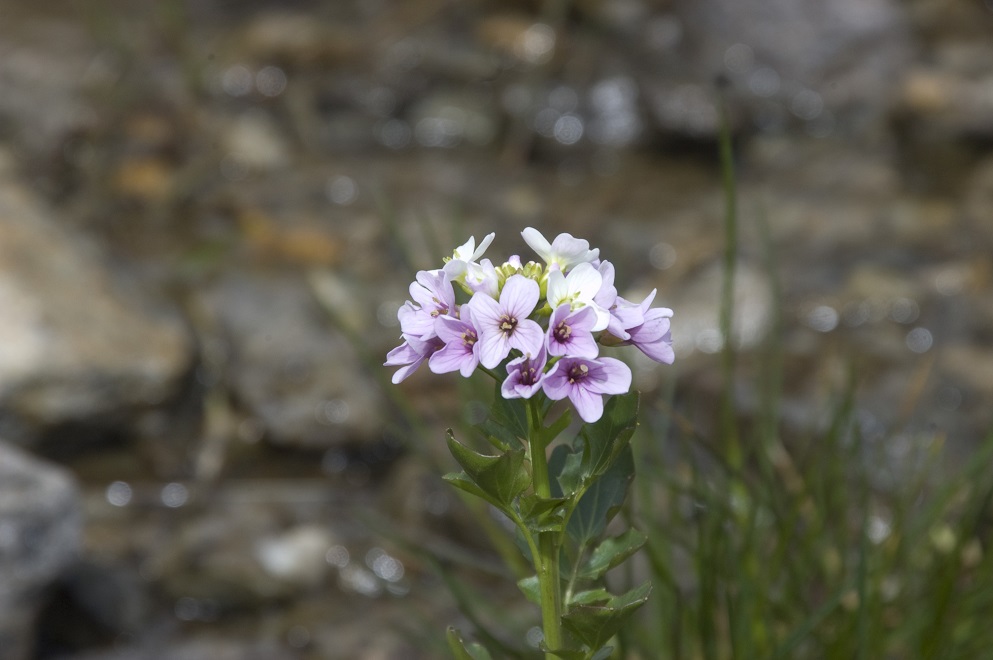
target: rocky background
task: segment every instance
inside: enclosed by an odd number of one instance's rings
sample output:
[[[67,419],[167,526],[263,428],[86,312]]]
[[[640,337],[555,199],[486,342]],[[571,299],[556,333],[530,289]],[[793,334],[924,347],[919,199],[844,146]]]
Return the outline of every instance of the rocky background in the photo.
[[[859,421],[865,442],[887,442],[879,482],[898,479],[918,447],[942,442],[951,461],[966,455],[993,421],[993,3],[974,0],[618,0],[412,1],[0,0],[0,658],[132,659],[137,658],[435,658],[430,634],[461,618],[429,557],[457,563],[474,554],[480,581],[492,569],[467,513],[437,477],[444,468],[440,428],[478,416],[480,403],[452,404],[456,379],[419,374],[399,388],[385,387],[384,353],[397,343],[396,311],[414,274],[466,239],[496,230],[495,255],[525,249],[518,233],[525,226],[586,237],[618,266],[619,288],[630,298],[658,286],[660,303],[675,309],[676,367],[637,366],[637,384],[650,398],[675,385],[675,404],[706,433],[719,389],[717,324],[723,204],[717,161],[718,89],[724,90],[736,141],[742,221],[735,340],[744,352],[738,398],[743,421],[756,404],[750,355],[769,335],[785,349],[783,429],[800,432],[817,425],[819,404],[857,364]],[[781,289],[770,288],[765,265],[771,248]]]

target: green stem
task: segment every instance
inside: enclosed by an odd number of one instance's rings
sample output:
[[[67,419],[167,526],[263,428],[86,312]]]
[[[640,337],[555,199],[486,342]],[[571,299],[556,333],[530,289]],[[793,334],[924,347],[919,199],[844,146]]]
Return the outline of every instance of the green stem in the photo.
[[[725,203],[724,225],[725,241],[723,264],[723,278],[719,325],[723,336],[722,369],[724,384],[722,391],[720,417],[722,434],[725,440],[729,464],[737,471],[741,470],[744,460],[736,426],[733,400],[736,353],[732,338],[734,309],[734,295],[737,255],[737,198],[732,146],[731,131],[724,100],[720,98],[721,121],[719,140],[720,157]]]
[[[535,565],[539,586],[544,642],[548,649],[561,649],[564,647],[561,626],[561,612],[562,608],[559,560],[559,540],[555,532],[543,532],[538,535],[538,555],[535,559]],[[547,462],[546,449],[543,439],[543,420],[538,402],[533,398],[528,400],[529,441],[532,469],[532,480],[535,496],[546,499],[551,498],[550,480]],[[554,654],[546,654],[547,659],[555,658]]]

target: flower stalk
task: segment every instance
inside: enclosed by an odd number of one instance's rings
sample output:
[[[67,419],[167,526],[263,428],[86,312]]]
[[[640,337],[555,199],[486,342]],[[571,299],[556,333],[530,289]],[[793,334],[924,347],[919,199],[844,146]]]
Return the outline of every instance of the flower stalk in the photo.
[[[560,547],[559,534],[552,532],[539,532],[538,537],[538,556],[535,562],[538,577],[544,643],[547,649],[555,650],[563,648],[561,625],[562,601],[559,561]],[[539,498],[547,500],[551,498],[551,490],[544,435],[543,417],[536,399],[529,399],[528,404],[529,435],[528,442],[532,471],[532,481],[534,494]],[[550,659],[557,656],[549,653],[545,656]]]

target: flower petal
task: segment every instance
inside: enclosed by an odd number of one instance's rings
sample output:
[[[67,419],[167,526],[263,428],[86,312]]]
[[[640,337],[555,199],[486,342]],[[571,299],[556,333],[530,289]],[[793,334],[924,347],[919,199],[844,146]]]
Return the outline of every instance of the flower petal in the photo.
[[[620,394],[627,393],[630,389],[632,381],[632,373],[627,364],[614,358],[602,357],[592,363],[594,366],[589,377],[584,382],[588,384],[588,389],[599,394]]]
[[[517,326],[509,339],[509,346],[520,351],[525,355],[537,355],[544,343],[545,336],[544,332],[541,328],[535,321],[526,319],[519,320]]]
[[[502,360],[509,354],[510,348],[505,336],[502,332],[484,332],[479,340],[479,356],[480,362],[485,368],[492,369],[497,367]]]
[[[592,392],[588,389],[583,387],[575,387],[571,391],[568,397],[584,422],[591,423],[599,420],[603,413],[603,399],[600,394]]]
[[[580,263],[571,270],[567,277],[567,285],[570,293],[579,299],[592,302],[597,293],[599,292],[602,284],[602,277],[600,273],[588,263]]]
[[[553,400],[560,400],[567,397],[573,385],[568,382],[567,371],[572,366],[571,361],[567,359],[563,359],[556,363],[548,373],[546,373],[542,381],[543,390],[548,397]]]
[[[521,234],[525,241],[534,251],[540,257],[545,261],[549,263],[552,252],[551,245],[538,230],[530,227],[524,229]]]
[[[514,275],[506,280],[500,298],[500,305],[505,313],[521,321],[527,318],[534,310],[540,296],[540,289],[538,283],[522,275]]]
[[[481,292],[476,292],[466,305],[469,309],[469,314],[471,321],[478,331],[483,332],[486,326],[495,326],[499,325],[499,320],[503,313],[500,304],[495,300],[486,294]]]
[[[492,242],[496,234],[491,232],[483,238],[478,247],[472,252],[468,261],[474,262],[481,257]]]
[[[547,277],[546,298],[549,305],[554,309],[558,308],[561,304],[569,302],[569,292],[565,277],[560,270],[550,270]]]

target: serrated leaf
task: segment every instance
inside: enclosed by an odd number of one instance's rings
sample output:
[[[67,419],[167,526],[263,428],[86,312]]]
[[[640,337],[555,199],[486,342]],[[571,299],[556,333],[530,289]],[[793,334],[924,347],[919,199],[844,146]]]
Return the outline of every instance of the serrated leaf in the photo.
[[[609,469],[593,482],[582,496],[567,523],[567,532],[576,542],[582,545],[587,543],[601,534],[606,525],[624,502],[629,485],[634,476],[634,467],[633,456],[630,446],[626,445]]]
[[[516,497],[520,495],[530,484],[531,480],[529,468],[525,461],[525,454],[523,450],[511,450],[496,456],[486,456],[478,453],[457,441],[449,429],[447,436],[448,446],[456,461],[462,466],[464,473],[481,491],[487,495],[486,499],[501,508],[508,508]],[[461,488],[462,485],[451,482]]]
[[[517,585],[528,601],[540,606],[540,584],[537,575],[527,577],[518,581]]]
[[[647,537],[638,530],[631,528],[617,537],[609,538],[600,543],[591,554],[589,559],[580,570],[579,577],[586,579],[598,580],[609,570],[617,566],[640,549],[647,542]]]
[[[646,583],[623,595],[611,598],[608,602],[602,605],[576,605],[562,617],[562,623],[566,628],[593,651],[599,652],[606,644],[621,628],[627,619],[635,610],[646,602],[651,589],[651,583]]]
[[[456,660],[492,660],[490,654],[483,646],[478,643],[470,643],[467,647],[462,639],[460,632],[455,627],[449,626],[446,635],[449,647],[453,655]]]
[[[579,592],[573,595],[568,604],[569,606],[576,605],[594,605],[607,603],[613,597],[609,592],[602,588],[595,589]]]
[[[628,443],[636,428],[639,404],[639,396],[637,392],[630,392],[626,394],[611,397],[605,406],[603,414],[599,420],[590,424],[585,424],[581,430],[581,435],[585,439],[583,467],[586,474],[595,477],[609,469],[615,459]]]
[[[523,399],[505,399],[501,392],[501,383],[496,383],[493,401],[487,419],[476,427],[486,435],[497,439],[508,448],[522,444],[527,445],[529,429],[527,414],[527,402]]]

